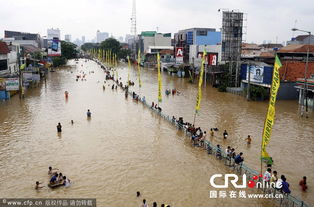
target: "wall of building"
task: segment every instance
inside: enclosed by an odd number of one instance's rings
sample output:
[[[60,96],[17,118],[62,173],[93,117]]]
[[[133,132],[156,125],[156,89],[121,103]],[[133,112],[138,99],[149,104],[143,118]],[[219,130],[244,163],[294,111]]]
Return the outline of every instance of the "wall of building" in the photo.
[[[170,37],[166,37],[162,34],[155,34],[154,39],[155,43],[154,43],[155,45],[153,46],[171,46],[171,35]]]
[[[221,32],[211,32],[207,31],[207,35],[205,36],[197,35],[196,33],[195,43],[193,44],[200,45],[214,45],[221,44]]]
[[[8,66],[7,58],[7,54],[0,54],[1,65],[0,72],[0,76],[3,75],[5,75],[9,73]],[[3,64],[5,65],[2,65]]]

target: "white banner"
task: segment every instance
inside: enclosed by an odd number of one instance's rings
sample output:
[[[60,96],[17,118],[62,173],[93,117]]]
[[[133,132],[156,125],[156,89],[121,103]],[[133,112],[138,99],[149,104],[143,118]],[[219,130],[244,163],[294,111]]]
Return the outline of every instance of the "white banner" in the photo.
[[[250,81],[252,82],[263,83],[264,67],[262,66],[251,65],[247,65],[247,73],[246,80],[249,80],[249,76],[250,77]],[[250,71],[250,75],[249,74]]]
[[[7,78],[6,81],[6,91],[12,91],[19,90],[19,79],[17,78]]]

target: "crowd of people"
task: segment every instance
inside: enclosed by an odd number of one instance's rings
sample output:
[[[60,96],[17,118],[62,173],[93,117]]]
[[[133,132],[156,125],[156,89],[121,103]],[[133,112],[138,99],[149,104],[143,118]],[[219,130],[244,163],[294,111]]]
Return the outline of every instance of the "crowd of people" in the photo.
[[[139,206],[142,207],[148,207],[148,205],[146,199],[143,199],[142,202],[143,203]],[[138,190],[136,194],[137,198],[140,198],[141,196],[141,194]],[[158,207],[157,202],[153,202],[151,206],[154,207]],[[169,205],[165,204],[161,204],[160,207],[172,207],[168,204]]]
[[[62,186],[69,187],[71,182],[67,177],[60,172],[60,173],[57,172],[58,168],[52,168],[51,165],[48,169],[48,173],[49,179],[48,186],[52,188]],[[38,190],[43,188],[46,186],[42,186],[43,183],[36,181],[35,185],[35,189]]]

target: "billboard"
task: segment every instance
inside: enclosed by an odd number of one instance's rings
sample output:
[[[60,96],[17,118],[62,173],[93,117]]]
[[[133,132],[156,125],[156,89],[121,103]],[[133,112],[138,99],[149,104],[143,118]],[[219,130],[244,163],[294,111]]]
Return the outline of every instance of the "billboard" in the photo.
[[[61,56],[61,42],[58,38],[55,38],[48,40],[48,56]]]
[[[19,90],[19,79],[17,78],[7,78],[6,81],[6,91],[14,91]]]
[[[264,67],[262,66],[251,65],[247,65],[247,69],[246,80],[249,80],[249,78],[251,82],[263,83],[264,73]]]
[[[218,54],[216,53],[207,53],[207,54],[205,58],[205,64],[212,65],[217,65],[218,61]],[[202,59],[203,56],[203,52],[198,52],[197,58],[200,59]]]
[[[175,55],[176,59],[176,63],[178,64],[182,64],[183,62],[183,48],[181,47],[177,47],[176,50],[176,57]]]

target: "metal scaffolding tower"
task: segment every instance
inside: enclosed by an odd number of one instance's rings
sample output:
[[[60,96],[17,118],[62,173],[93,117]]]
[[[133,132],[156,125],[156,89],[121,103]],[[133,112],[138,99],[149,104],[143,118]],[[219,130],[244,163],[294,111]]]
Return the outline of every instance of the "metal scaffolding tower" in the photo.
[[[131,45],[133,56],[132,54],[132,58],[134,58],[135,60],[137,52],[136,51],[137,45],[136,47],[137,43],[137,37],[136,20],[136,0],[133,0],[132,12],[131,21],[131,34],[133,37],[132,45]]]
[[[240,64],[241,52],[243,37],[243,29],[244,19],[244,13],[237,11],[233,10],[231,11],[223,11],[222,14],[222,60],[229,64],[229,74],[230,78],[229,82],[229,86],[238,87],[239,83],[239,72]]]

